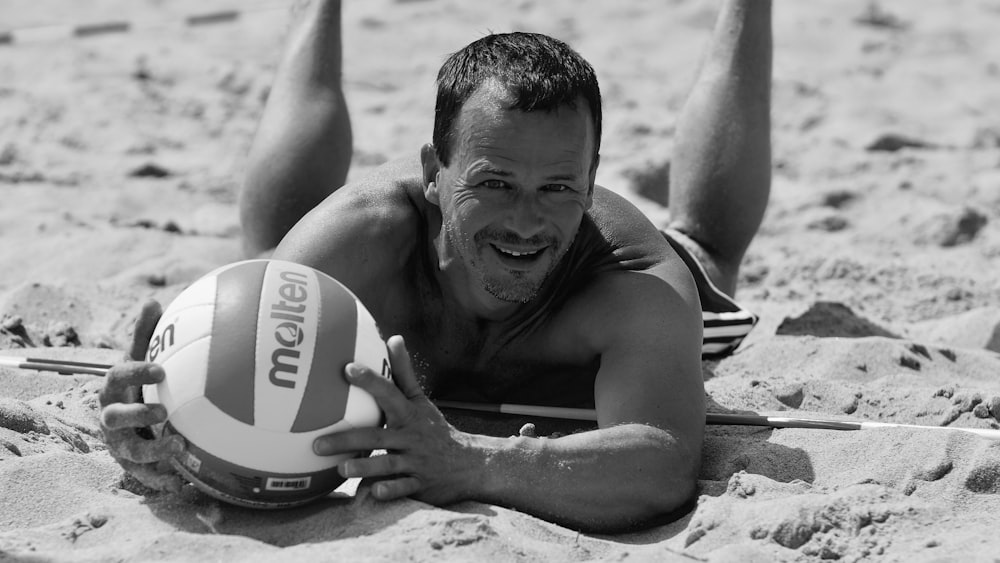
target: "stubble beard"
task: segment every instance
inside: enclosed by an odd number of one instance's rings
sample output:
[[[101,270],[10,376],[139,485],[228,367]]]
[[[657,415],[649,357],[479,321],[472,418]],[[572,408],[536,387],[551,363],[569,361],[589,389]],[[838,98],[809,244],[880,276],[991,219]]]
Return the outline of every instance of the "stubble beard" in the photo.
[[[552,269],[537,281],[528,278],[524,272],[510,272],[511,278],[501,280],[480,271],[480,281],[483,288],[494,297],[503,301],[522,304],[530,302],[537,296],[542,284]]]
[[[485,239],[495,240],[496,236],[491,236],[488,231],[482,231],[471,237],[457,233],[450,222],[445,222],[445,231],[453,248],[458,249],[459,253],[483,289],[496,299],[507,302],[524,304],[533,300],[539,293],[544,283],[555,269],[573,243],[566,245],[549,265],[548,269],[541,276],[533,277],[530,272],[514,272],[507,270],[503,276],[488,271],[481,257],[487,252],[495,252]],[[553,239],[550,244],[553,246],[558,242]],[[543,251],[551,253],[551,246]]]

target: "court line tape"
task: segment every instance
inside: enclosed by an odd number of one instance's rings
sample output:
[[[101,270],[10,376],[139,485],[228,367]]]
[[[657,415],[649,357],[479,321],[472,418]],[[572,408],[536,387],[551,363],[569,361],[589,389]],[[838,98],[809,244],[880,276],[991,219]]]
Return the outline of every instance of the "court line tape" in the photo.
[[[165,28],[173,24],[186,28],[204,27],[235,22],[245,14],[281,9],[286,10],[290,4],[286,3],[269,4],[230,10],[220,10],[184,16],[180,18],[166,18],[144,21],[130,21],[124,20],[79,24],[35,26],[9,30],[0,30],[0,46],[12,46],[18,44],[88,38],[97,36],[127,33],[140,30],[152,30]]]

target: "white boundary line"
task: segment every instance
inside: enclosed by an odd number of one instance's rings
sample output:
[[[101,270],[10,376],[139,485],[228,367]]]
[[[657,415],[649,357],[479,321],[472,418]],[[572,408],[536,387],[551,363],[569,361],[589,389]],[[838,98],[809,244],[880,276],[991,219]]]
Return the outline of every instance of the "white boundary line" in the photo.
[[[172,27],[193,28],[236,22],[245,14],[266,11],[288,9],[289,3],[272,3],[235,9],[210,11],[178,17],[146,20],[115,20],[74,24],[43,25],[4,30],[0,29],[0,46],[9,46],[28,43],[34,43],[87,38],[105,35],[130,33],[136,31],[147,31]]]

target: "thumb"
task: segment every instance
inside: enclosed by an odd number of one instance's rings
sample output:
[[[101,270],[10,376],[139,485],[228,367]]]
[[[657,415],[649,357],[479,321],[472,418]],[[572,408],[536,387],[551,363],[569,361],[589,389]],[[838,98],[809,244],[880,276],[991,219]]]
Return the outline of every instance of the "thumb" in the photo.
[[[130,359],[137,361],[144,361],[149,344],[155,330],[157,323],[162,315],[162,307],[156,300],[150,300],[145,303],[135,324],[132,345],[129,355]]]
[[[393,379],[398,387],[408,399],[413,399],[424,395],[423,391],[414,373],[411,360],[403,338],[402,336],[396,335],[388,339],[387,344],[392,371]]]

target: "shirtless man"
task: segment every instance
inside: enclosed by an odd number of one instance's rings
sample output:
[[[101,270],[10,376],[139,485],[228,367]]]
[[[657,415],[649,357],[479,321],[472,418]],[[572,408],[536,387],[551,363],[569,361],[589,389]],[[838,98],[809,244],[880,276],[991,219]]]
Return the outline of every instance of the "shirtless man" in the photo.
[[[700,352],[726,352],[754,322],[732,302],[739,263],[760,222],[769,192],[770,1],[725,0],[701,76],[679,122],[669,195],[673,223],[666,236],[620,196],[593,184],[600,154],[601,98],[591,67],[564,44],[539,34],[509,34],[485,36],[449,58],[440,73],[437,111],[432,140],[415,155],[383,166],[363,180],[343,186],[351,156],[350,127],[341,86],[340,8],[336,1],[316,1],[294,29],[253,146],[241,207],[247,253],[294,261],[319,269],[349,286],[370,310],[388,340],[395,381],[388,382],[364,366],[350,364],[344,372],[349,381],[371,392],[387,416],[386,428],[353,430],[318,438],[313,447],[319,455],[382,449],[388,454],[341,463],[342,476],[367,478],[374,498],[387,500],[408,496],[440,506],[468,499],[508,506],[578,529],[611,531],[631,526],[682,506],[695,492],[705,417]],[[183,439],[141,439],[135,429],[165,420],[163,408],[136,403],[137,387],[164,377],[160,367],[138,362],[112,368],[101,396],[103,425],[109,450],[129,472],[151,487],[177,489],[180,481],[161,462],[183,450]],[[596,408],[598,429],[555,438],[495,437],[464,432],[449,424],[430,399],[450,398]],[[132,357],[141,359],[160,309],[148,305],[138,322]]]

